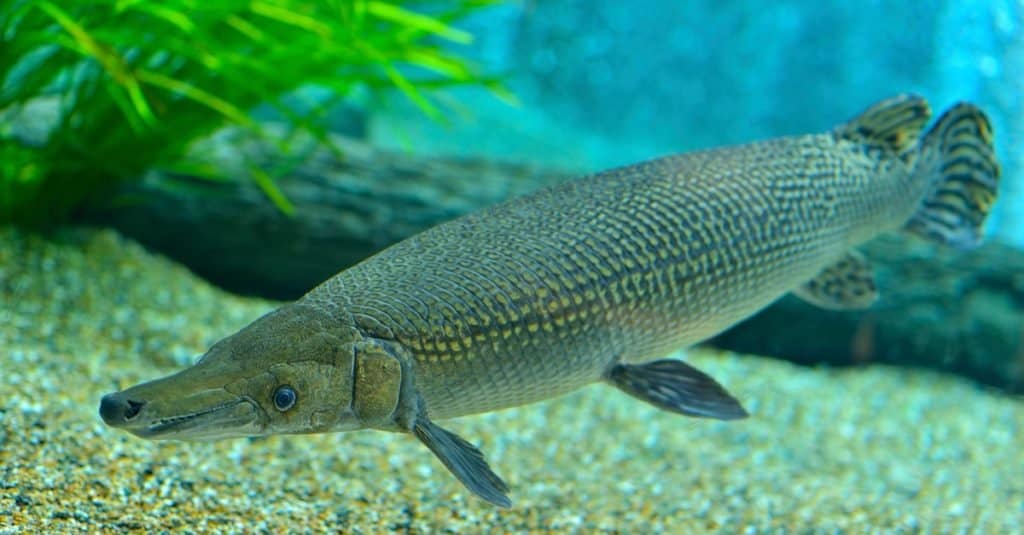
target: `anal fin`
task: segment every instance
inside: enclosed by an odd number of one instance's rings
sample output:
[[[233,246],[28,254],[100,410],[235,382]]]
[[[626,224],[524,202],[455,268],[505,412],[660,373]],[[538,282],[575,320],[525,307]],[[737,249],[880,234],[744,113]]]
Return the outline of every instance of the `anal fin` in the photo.
[[[607,380],[629,395],[668,411],[690,416],[727,420],[745,418],[748,414],[741,404],[716,381],[708,375],[680,360],[667,359],[641,364],[616,364],[607,373]]]
[[[858,252],[850,251],[837,262],[825,268],[815,277],[793,291],[796,296],[816,306],[833,310],[861,309],[869,307],[877,298],[877,290],[871,265]]]
[[[467,489],[488,502],[501,507],[509,507],[511,502],[507,495],[509,489],[506,483],[492,471],[480,450],[472,444],[457,435],[442,428],[425,417],[419,416],[412,429],[413,434],[436,455],[445,466]]]

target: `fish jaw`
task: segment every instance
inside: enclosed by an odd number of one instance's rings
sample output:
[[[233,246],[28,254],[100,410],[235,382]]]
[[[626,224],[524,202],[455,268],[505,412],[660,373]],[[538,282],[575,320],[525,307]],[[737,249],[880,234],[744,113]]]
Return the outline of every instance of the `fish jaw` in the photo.
[[[225,438],[261,435],[265,427],[266,417],[262,408],[250,398],[232,393],[224,387],[211,385],[199,388],[181,389],[182,385],[197,377],[192,368],[173,375],[135,386],[126,390],[105,395],[101,400],[99,412],[104,422],[112,427],[124,430],[142,438],[154,440],[215,440]]]

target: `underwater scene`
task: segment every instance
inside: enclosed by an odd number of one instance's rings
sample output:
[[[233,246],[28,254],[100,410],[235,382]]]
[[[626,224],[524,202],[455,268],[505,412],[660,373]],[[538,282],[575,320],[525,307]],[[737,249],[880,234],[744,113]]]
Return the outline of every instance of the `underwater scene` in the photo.
[[[994,533],[1024,533],[1024,1],[821,2],[546,0],[4,0],[0,10],[0,533]]]

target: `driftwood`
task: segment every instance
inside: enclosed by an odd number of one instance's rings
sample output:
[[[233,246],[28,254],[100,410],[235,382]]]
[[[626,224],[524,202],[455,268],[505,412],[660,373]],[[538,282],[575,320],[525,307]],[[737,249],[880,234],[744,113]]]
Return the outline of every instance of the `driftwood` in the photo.
[[[249,164],[268,170],[282,165],[279,147],[234,129],[216,136],[196,151],[213,157],[212,163],[228,177],[222,181],[152,171],[139,182],[122,185],[109,201],[82,214],[82,221],[110,225],[149,247],[181,262],[198,274],[231,292],[292,300],[344,268],[397,241],[436,224],[493,203],[566,179],[570,175],[529,166],[453,158],[427,158],[377,150],[359,141],[341,137],[333,138],[340,152],[302,148],[314,146],[311,140],[293,142],[293,152],[299,155],[291,171],[276,181],[282,193],[295,207],[294,216],[285,215],[250,178]]]
[[[415,232],[479,208],[569,177],[568,173],[517,165],[461,159],[413,156],[377,150],[355,141],[338,139],[344,158],[325,151],[312,151],[277,183],[296,208],[294,216],[284,216],[248,178],[248,172],[236,163],[243,159],[269,169],[281,162],[277,147],[233,132],[212,138],[211,146],[220,157],[217,165],[234,178],[221,182],[153,172],[140,182],[123,186],[108,203],[84,215],[84,220],[112,225],[142,243],[185,264],[199,274],[230,291],[283,299],[292,299],[347,266]],[[864,250],[876,265],[881,298],[870,311],[829,313],[788,296],[756,316],[710,341],[713,345],[742,352],[776,356],[807,364],[827,363],[843,365],[876,362],[932,367],[967,375],[982,382],[1015,391],[1024,391],[1024,252],[993,243],[967,253],[956,253],[898,235],[868,243]]]
[[[803,364],[859,365],[873,362],[935,368],[973,377],[981,382],[1016,392],[1024,392],[1024,251],[991,242],[969,252],[952,251],[900,235],[886,235],[860,248],[874,264],[880,293],[879,300],[867,311],[834,312],[818,309],[790,295],[712,340],[713,345],[740,352],[779,356]]]

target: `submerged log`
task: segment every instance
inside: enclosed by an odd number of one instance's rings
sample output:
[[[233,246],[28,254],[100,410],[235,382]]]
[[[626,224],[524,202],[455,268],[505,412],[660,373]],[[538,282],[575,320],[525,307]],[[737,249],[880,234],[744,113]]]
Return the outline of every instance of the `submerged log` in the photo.
[[[332,138],[339,151],[317,149],[311,139],[292,141],[292,162],[285,161],[274,141],[256,138],[242,130],[228,130],[197,148],[224,177],[220,180],[154,171],[137,182],[124,184],[109,199],[81,214],[81,221],[110,225],[146,246],[184,264],[199,275],[228,290],[238,293],[280,299],[294,299],[335,273],[412,234],[487,205],[566,179],[570,174],[530,166],[458,158],[422,157],[375,149],[362,142],[342,137]],[[289,168],[275,183],[295,209],[290,216],[281,211],[251,179],[250,165],[265,170]]]
[[[1012,392],[1024,392],[1024,251],[997,243],[988,243],[972,251],[960,252],[929,244],[901,235],[885,235],[860,248],[874,264],[880,297],[869,310],[836,312],[818,309],[790,295],[710,341],[715,346],[739,352],[778,356],[802,364],[854,365],[880,363],[933,368],[963,375]]]
[[[303,155],[276,183],[296,208],[293,216],[284,215],[251,180],[248,171],[236,162],[247,161],[266,169],[279,168],[282,158],[276,145],[230,131],[212,139],[208,148],[218,155],[216,165],[229,175],[223,182],[152,171],[142,182],[124,185],[110,201],[83,215],[88,222],[108,224],[151,248],[184,263],[198,274],[231,291],[291,300],[342,269],[411,234],[482,207],[568,178],[571,174],[522,165],[453,158],[414,156],[375,149],[359,142],[337,138],[343,157],[322,150],[296,151]],[[994,243],[962,254],[901,236],[886,236],[863,248],[876,267],[881,298],[869,311],[827,312],[788,296],[708,343],[731,350],[779,357],[805,364],[849,365],[883,363],[939,368],[1013,391],[1024,391],[1024,252]]]

